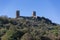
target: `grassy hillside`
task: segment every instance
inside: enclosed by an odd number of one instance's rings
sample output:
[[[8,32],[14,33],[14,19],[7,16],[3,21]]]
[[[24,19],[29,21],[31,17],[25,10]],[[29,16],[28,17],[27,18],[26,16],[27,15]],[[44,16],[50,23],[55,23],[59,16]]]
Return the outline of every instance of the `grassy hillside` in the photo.
[[[60,40],[59,37],[60,39],[60,25],[52,22],[52,21],[44,17],[39,17],[35,18],[31,17],[26,17],[22,16],[19,18],[12,18],[4,17],[0,17],[0,40]]]

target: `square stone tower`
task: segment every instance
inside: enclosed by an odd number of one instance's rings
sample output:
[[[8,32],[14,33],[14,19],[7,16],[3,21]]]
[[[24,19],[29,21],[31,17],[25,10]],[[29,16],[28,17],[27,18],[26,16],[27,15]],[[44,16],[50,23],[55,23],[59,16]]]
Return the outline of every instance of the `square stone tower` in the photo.
[[[16,12],[16,18],[19,18],[20,16],[20,11],[18,9]]]
[[[36,11],[33,11],[32,16],[32,17],[36,17]]]

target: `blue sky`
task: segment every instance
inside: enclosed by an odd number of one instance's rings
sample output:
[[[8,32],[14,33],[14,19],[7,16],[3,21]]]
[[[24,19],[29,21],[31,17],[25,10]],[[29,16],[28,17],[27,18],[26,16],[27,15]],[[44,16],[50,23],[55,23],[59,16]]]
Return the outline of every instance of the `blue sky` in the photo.
[[[60,0],[0,0],[0,16],[5,15],[7,15],[9,17],[15,17],[15,14],[16,10],[20,10],[20,12],[21,14],[19,15],[24,16],[31,16],[32,15],[32,11],[36,11],[37,15],[37,16],[41,16],[42,17],[43,16],[50,19],[51,20],[53,21],[51,22],[59,23],[60,25]]]

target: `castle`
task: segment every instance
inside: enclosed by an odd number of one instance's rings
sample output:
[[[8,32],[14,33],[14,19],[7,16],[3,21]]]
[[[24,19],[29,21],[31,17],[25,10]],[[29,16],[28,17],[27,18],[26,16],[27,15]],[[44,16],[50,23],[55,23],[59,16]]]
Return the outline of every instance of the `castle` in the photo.
[[[18,9],[16,12],[16,18],[20,18],[20,11]],[[32,17],[34,18],[38,17],[36,15],[36,11],[33,11],[32,13]]]
[[[16,18],[19,18],[20,16],[20,11],[18,9],[16,12]]]

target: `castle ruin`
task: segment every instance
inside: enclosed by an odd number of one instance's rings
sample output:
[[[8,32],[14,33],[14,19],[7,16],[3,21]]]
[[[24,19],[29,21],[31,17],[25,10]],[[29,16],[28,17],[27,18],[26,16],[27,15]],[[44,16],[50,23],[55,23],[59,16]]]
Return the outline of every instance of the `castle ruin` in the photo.
[[[19,18],[20,16],[20,11],[18,9],[16,12],[16,18]],[[36,15],[36,11],[33,11],[32,13],[32,17],[34,18],[38,17]]]
[[[18,9],[16,12],[16,18],[19,18],[20,16],[20,11]]]
[[[33,11],[32,16],[32,17],[36,17],[36,11]]]

